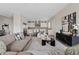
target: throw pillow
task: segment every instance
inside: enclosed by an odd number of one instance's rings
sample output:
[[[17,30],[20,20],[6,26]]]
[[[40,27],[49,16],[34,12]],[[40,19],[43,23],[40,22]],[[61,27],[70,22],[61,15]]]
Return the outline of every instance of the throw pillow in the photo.
[[[6,46],[3,41],[0,41],[0,55],[3,55],[6,51]]]

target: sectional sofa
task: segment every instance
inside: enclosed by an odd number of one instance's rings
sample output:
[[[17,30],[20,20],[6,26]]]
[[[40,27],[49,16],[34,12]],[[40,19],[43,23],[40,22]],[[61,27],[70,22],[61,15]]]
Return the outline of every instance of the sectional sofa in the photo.
[[[31,55],[31,53],[27,53],[26,51],[28,50],[29,46],[30,45],[32,41],[32,37],[28,36],[27,36],[23,38],[21,39],[23,40],[15,40],[15,39],[14,35],[7,34],[9,35],[1,36],[0,39],[0,54],[3,55]],[[2,48],[1,49],[1,47],[2,47]]]

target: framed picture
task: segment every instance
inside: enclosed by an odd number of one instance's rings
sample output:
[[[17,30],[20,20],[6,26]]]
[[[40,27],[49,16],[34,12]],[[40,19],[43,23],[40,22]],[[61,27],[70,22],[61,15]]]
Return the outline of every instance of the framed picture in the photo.
[[[73,28],[73,24],[76,24],[76,12],[73,12],[75,13],[70,13],[72,14],[68,15],[68,33],[69,31],[70,33]]]

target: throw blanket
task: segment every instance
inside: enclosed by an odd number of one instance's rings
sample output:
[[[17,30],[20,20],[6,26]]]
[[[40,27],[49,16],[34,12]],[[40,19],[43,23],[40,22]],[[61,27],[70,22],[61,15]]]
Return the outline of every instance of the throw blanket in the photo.
[[[65,52],[66,55],[79,55],[79,44],[76,45],[71,47],[68,47]]]

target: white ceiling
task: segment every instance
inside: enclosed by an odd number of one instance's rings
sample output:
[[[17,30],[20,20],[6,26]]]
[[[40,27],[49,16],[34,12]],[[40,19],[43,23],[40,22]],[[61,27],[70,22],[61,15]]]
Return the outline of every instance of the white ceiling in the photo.
[[[3,15],[9,17],[13,16],[13,14],[19,13],[20,14],[26,18],[27,19],[40,19],[38,18],[43,19],[41,18],[47,19],[51,17],[52,16],[53,16],[67,5],[67,3],[15,3],[17,4],[13,3],[3,3],[5,4],[1,3],[0,4],[0,15]]]

